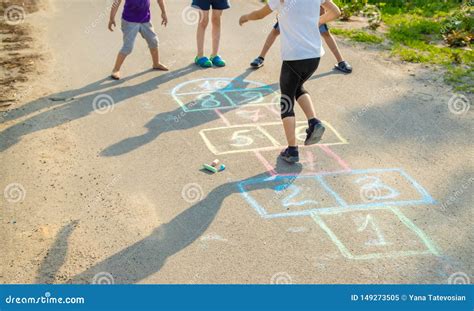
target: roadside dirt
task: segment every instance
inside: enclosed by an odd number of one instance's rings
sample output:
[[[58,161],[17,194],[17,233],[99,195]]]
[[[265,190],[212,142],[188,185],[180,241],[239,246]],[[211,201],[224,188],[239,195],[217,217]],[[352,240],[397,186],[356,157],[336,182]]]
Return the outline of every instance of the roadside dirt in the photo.
[[[46,7],[43,1],[35,0],[24,1],[22,0],[13,0],[0,3],[0,14],[1,18],[0,27],[0,40],[1,44],[0,51],[0,112],[4,112],[15,103],[26,97],[30,90],[27,82],[33,80],[41,73],[44,56],[35,38],[39,37],[33,33],[40,31],[31,26],[26,19],[28,15]]]

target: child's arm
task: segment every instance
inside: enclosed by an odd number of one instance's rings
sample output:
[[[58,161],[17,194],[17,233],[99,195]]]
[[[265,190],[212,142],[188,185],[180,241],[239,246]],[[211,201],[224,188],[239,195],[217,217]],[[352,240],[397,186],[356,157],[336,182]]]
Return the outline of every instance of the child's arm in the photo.
[[[161,11],[163,13],[161,14],[162,20],[162,25],[164,25],[166,27],[168,23],[167,13],[166,12],[166,8],[164,0],[157,0],[158,3]]]
[[[113,28],[116,27],[115,18],[116,15],[122,0],[114,0],[113,4],[112,4],[108,28],[110,31],[114,31]]]
[[[273,12],[269,5],[267,4],[262,8],[245,15],[242,15],[240,18],[239,23],[241,26],[249,21],[258,20],[265,18],[267,16]]]
[[[334,4],[332,0],[326,0],[324,4],[322,4],[322,6],[324,10],[324,14],[320,16],[319,25],[325,24],[338,18],[341,14],[341,12],[339,8],[336,4]]]

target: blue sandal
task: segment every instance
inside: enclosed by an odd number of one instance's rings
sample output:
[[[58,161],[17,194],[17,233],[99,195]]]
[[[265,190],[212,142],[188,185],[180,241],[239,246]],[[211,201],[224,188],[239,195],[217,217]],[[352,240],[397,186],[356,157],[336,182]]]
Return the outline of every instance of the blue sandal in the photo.
[[[195,64],[203,68],[208,68],[212,67],[212,63],[210,59],[204,56],[199,58],[198,55],[195,59]]]
[[[226,66],[226,62],[218,55],[214,55],[216,56],[211,56],[210,61],[211,59],[212,64],[217,67],[224,67]]]

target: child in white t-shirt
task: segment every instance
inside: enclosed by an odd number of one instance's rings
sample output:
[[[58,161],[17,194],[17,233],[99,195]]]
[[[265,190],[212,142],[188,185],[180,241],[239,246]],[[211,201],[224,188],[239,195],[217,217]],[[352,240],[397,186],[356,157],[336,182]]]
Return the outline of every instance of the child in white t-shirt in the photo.
[[[344,73],[348,74],[352,73],[352,67],[344,58],[338,46],[336,41],[329,28],[328,24],[321,24],[319,27],[320,34],[336,59],[337,63],[334,68]],[[280,34],[279,24],[278,20],[268,35],[263,47],[261,51],[259,56],[254,60],[250,64],[252,68],[257,69],[263,66],[267,54],[270,49],[277,38]],[[323,8],[321,8],[321,15],[325,13]]]
[[[295,132],[296,125],[294,109],[295,100],[300,105],[306,116],[309,124],[305,145],[312,145],[318,143],[321,139],[325,129],[321,121],[316,118],[312,101],[310,96],[304,88],[304,83],[312,76],[319,66],[320,58],[325,53],[322,44],[319,30],[315,23],[320,25],[331,21],[340,16],[340,9],[330,0],[297,0],[297,6],[294,0],[269,0],[267,5],[260,9],[242,16],[239,21],[240,25],[252,20],[259,20],[269,15],[274,11],[278,12],[278,16],[281,35],[281,55],[283,62],[280,75],[281,101],[281,115],[289,147],[279,155],[282,159],[290,163],[299,162],[299,155]],[[327,11],[320,17],[320,5]]]

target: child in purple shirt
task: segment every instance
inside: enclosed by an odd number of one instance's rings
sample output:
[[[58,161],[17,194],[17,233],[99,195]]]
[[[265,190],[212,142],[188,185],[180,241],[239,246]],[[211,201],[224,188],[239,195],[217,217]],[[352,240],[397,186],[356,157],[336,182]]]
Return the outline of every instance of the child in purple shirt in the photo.
[[[122,23],[121,27],[123,34],[123,46],[118,54],[114,68],[111,77],[116,80],[120,80],[120,69],[127,56],[132,52],[136,37],[140,33],[143,38],[147,41],[153,61],[153,69],[157,70],[168,71],[168,68],[160,62],[158,46],[158,38],[150,21],[151,17],[150,8],[150,0],[125,0],[125,4],[122,16]],[[110,31],[114,31],[114,26],[116,28],[115,17],[122,0],[114,0],[111,11],[108,27]],[[168,21],[165,7],[164,0],[157,0],[161,10],[162,24],[166,27]]]

